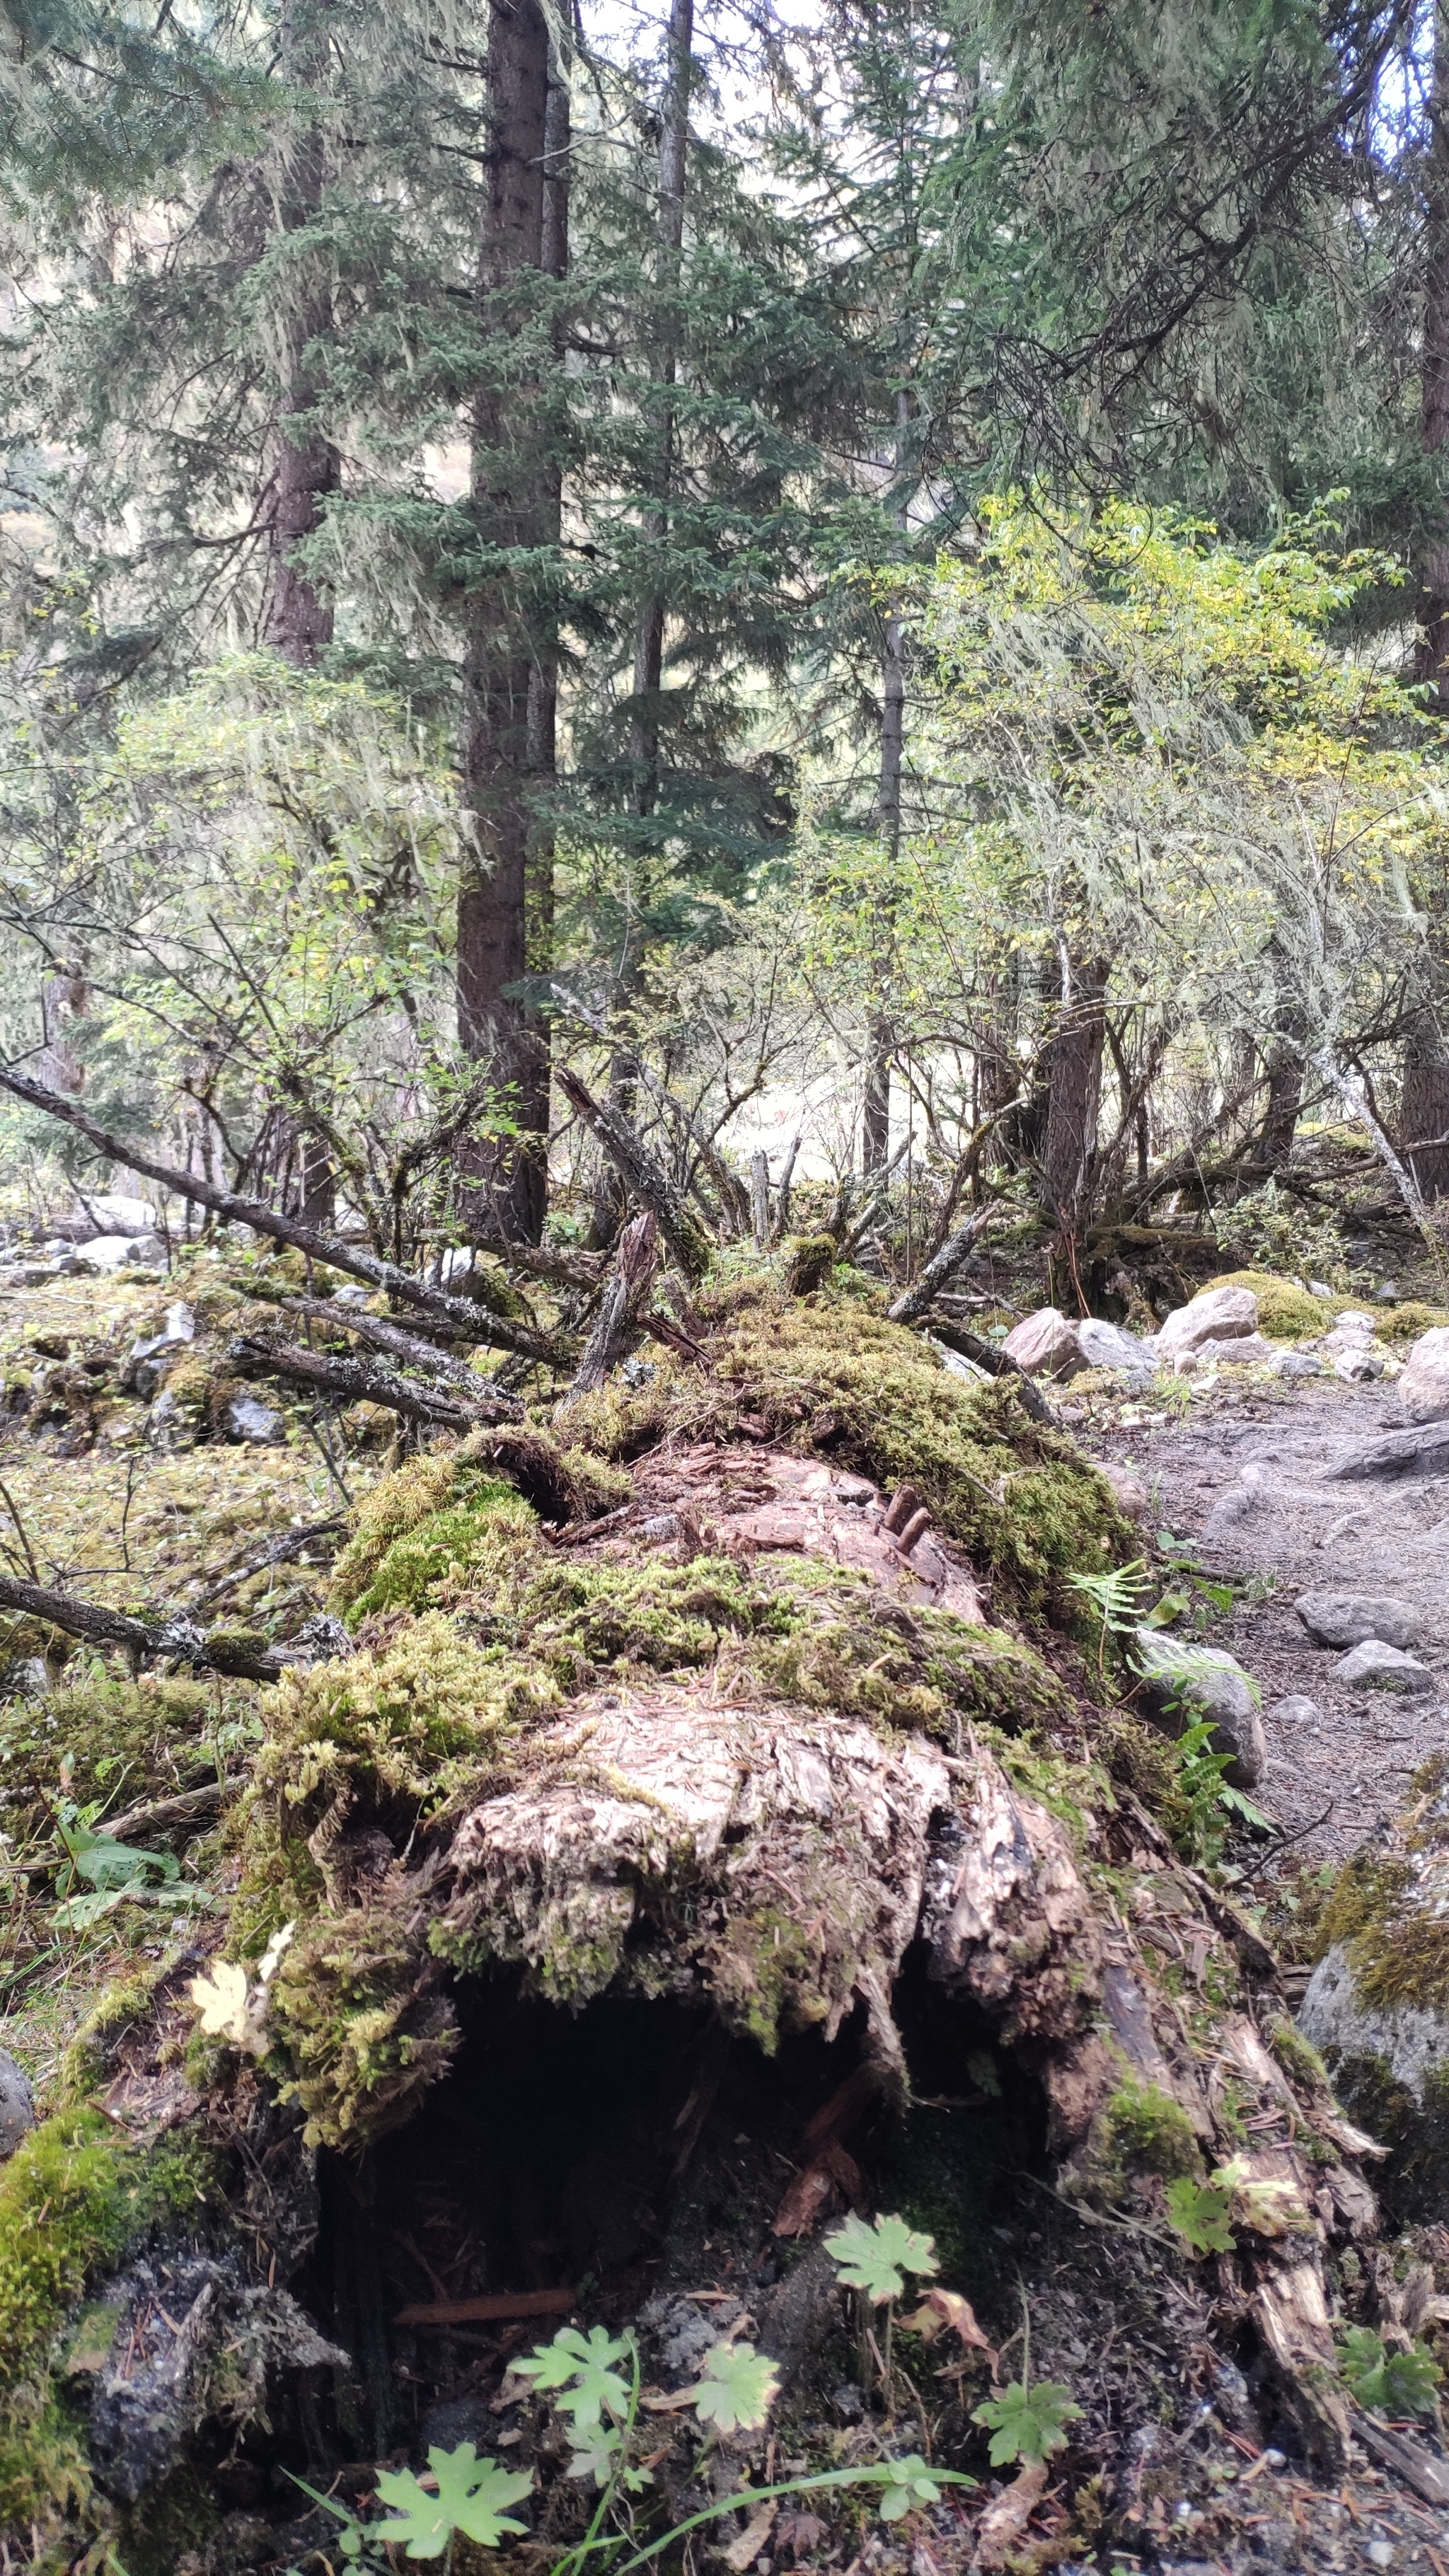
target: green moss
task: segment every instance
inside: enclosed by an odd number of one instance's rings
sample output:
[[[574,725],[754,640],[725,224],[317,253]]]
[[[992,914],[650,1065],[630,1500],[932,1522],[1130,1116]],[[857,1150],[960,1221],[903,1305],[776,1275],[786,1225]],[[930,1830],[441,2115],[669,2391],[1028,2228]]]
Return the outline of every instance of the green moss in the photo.
[[[785,1284],[790,1296],[800,1298],[816,1292],[830,1276],[837,1262],[839,1248],[833,1235],[823,1232],[815,1235],[795,1238],[789,1248],[789,1257]]]
[[[350,1603],[348,1621],[355,1627],[370,1613],[400,1609],[417,1612],[500,1566],[511,1544],[533,1535],[535,1517],[510,1486],[485,1477],[474,1484],[466,1499],[433,1513],[391,1543],[368,1584]]]
[[[1129,2079],[1116,2089],[1100,2114],[1094,2162],[1099,2177],[1134,2166],[1167,2179],[1202,2174],[1202,2159],[1196,2135],[1182,2106],[1156,2086]]]
[[[114,1807],[169,1793],[207,1770],[204,1740],[240,1704],[250,1707],[254,1694],[244,1687],[145,1676],[137,1682],[116,1680],[96,1670],[41,1699],[18,1700],[0,1708],[0,1816],[11,1835],[46,1834],[51,1826],[51,1803],[66,1784],[79,1805],[102,1799]]]
[[[10,2527],[71,2509],[84,2495],[87,2483],[83,2461],[50,2396],[50,2354],[68,2306],[81,2295],[89,2276],[147,2223],[155,2207],[140,2161],[97,2112],[69,2110],[41,2123],[0,2170],[0,2522]]]
[[[1329,2093],[1331,2089],[1326,2069],[1318,2052],[1285,2014],[1275,2020],[1267,2034],[1272,2053],[1287,2076],[1310,2097]]]
[[[437,1990],[438,1982],[410,1902],[406,1919],[382,1904],[330,1913],[304,1931],[286,1957],[272,1988],[272,2022],[291,2069],[281,2087],[282,2098],[296,2101],[306,2116],[305,2142],[350,2150],[407,2119],[421,2093],[443,2072],[459,2038],[451,2008]]]
[[[1292,1281],[1270,1272],[1247,1269],[1217,1276],[1207,1283],[1209,1288],[1240,1287],[1249,1289],[1258,1299],[1258,1329],[1265,1337],[1289,1343],[1324,1332],[1337,1314],[1355,1303],[1349,1296],[1323,1300],[1294,1285]]]
[[[359,1506],[354,1534],[334,1567],[331,1591],[333,1605],[359,1619],[369,1609],[421,1606],[430,1584],[444,1576],[452,1562],[487,1544],[494,1530],[532,1528],[532,1517],[514,1489],[464,1459],[455,1448],[417,1457],[378,1481]],[[435,1524],[431,1544],[426,1534]]]
[[[1374,1320],[1377,1338],[1393,1343],[1411,1342],[1428,1330],[1449,1325],[1449,1310],[1413,1300],[1408,1300],[1387,1309]]]

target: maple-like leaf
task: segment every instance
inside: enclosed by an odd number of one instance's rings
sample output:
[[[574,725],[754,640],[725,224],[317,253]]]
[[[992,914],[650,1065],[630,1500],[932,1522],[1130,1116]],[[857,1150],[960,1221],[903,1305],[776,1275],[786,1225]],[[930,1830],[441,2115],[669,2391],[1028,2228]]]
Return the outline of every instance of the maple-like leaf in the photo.
[[[870,2226],[853,2214],[836,2233],[824,2240],[845,2285],[860,2289],[876,2304],[902,2294],[905,2271],[928,2275],[938,2269],[933,2238],[913,2231],[900,2216],[880,2216]]]
[[[629,2409],[630,2387],[615,2365],[630,2358],[628,2339],[611,2337],[602,2327],[594,2326],[586,2338],[577,2328],[567,2327],[530,2356],[511,2365],[517,2375],[532,2378],[539,2393],[558,2392],[555,2399],[558,2408],[572,2419],[574,2434],[580,2440],[602,2422],[606,2412],[619,2420]]]
[[[705,2356],[702,2378],[690,2393],[697,2417],[723,2433],[762,2427],[780,2385],[777,2365],[769,2355],[757,2354],[749,2343],[719,2344],[712,2347]]]
[[[405,2546],[410,2559],[421,2560],[441,2557],[455,2534],[460,2533],[486,2548],[496,2547],[504,2534],[521,2534],[526,2527],[508,2514],[507,2507],[528,2495],[533,2483],[531,2473],[504,2471],[493,2458],[478,2459],[473,2443],[467,2441],[451,2452],[432,2447],[427,2455],[439,2491],[432,2495],[411,2472],[378,2472],[377,2493],[398,2518],[376,2526],[384,2541]]]
[[[207,2036],[224,2037],[239,2045],[246,2035],[249,1982],[246,1969],[235,1963],[219,1958],[210,1972],[190,1980],[189,1994],[199,2013],[201,2031]]]

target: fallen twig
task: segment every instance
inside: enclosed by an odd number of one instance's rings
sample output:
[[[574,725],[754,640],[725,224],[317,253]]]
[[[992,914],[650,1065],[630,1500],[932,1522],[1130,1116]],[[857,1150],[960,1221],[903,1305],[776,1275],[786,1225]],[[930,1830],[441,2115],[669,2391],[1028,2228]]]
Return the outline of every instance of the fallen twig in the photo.
[[[478,1394],[462,1397],[450,1380],[446,1387],[405,1378],[363,1361],[320,1353],[295,1345],[244,1336],[229,1346],[226,1363],[244,1376],[276,1378],[351,1402],[373,1402],[408,1419],[458,1431],[519,1419],[521,1408],[513,1398],[488,1391],[483,1381],[475,1380]]]
[[[255,1641],[225,1630],[207,1634],[182,1613],[152,1621],[109,1609],[76,1596],[9,1577],[0,1577],[0,1608],[38,1619],[92,1644],[119,1644],[139,1658],[172,1658],[238,1678],[272,1682],[299,1659],[299,1649],[282,1646],[261,1647]]]

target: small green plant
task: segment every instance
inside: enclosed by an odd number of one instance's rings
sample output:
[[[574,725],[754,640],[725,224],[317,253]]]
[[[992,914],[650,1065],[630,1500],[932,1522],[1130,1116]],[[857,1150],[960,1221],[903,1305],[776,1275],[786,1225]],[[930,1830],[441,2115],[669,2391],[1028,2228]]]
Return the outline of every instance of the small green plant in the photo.
[[[899,2297],[904,2289],[904,2272],[930,2276],[939,2269],[932,2238],[912,2230],[900,2216],[879,2216],[871,2225],[853,2214],[836,2233],[825,2240],[843,2285],[861,2290],[873,2305]]]
[[[1181,2176],[1167,2184],[1166,2199],[1169,2224],[1195,2254],[1232,2251],[1233,2239],[1228,2220],[1231,2192],[1218,2183],[1200,2184],[1190,2176]]]
[[[58,1904],[53,1919],[58,1929],[84,1931],[126,1902],[165,1904],[173,1909],[211,1906],[212,1900],[204,1890],[182,1881],[176,1857],[130,1846],[95,1828],[94,1809],[79,1809],[70,1798],[60,1798],[52,1807],[55,1834],[63,1854],[57,1877]],[[89,1892],[79,1892],[83,1880]]]
[[[531,2473],[505,2471],[491,2458],[478,2460],[471,2441],[450,2452],[431,2447],[428,2457],[436,2492],[431,2492],[410,2471],[377,2473],[377,2490],[392,2517],[376,2528],[381,2543],[405,2546],[409,2557],[419,2561],[441,2557],[459,2533],[487,2548],[496,2548],[504,2534],[520,2535],[527,2527],[509,2515],[507,2508],[529,2494],[533,2481]]]
[[[870,2306],[886,2305],[885,2338],[882,2374],[889,2402],[891,2384],[895,2303],[903,2290],[906,2271],[926,2277],[938,2269],[933,2239],[912,2230],[900,2215],[878,2216],[870,2225],[854,2213],[835,2234],[824,2241],[835,2261],[841,2284],[856,2290],[861,2299],[863,2316]],[[869,2369],[870,2344],[862,2326],[862,2368]]]
[[[1342,2378],[1360,2404],[1372,2412],[1393,2416],[1432,2416],[1437,2402],[1436,2392],[1443,2375],[1426,2346],[1416,2342],[1410,2352],[1386,2351],[1380,2336],[1365,2327],[1350,2328],[1336,2354]]]
[[[1178,1787],[1187,1811],[1180,1837],[1187,1858],[1211,1867],[1221,1859],[1230,1820],[1264,1832],[1273,1830],[1260,1808],[1224,1778],[1233,1758],[1230,1753],[1213,1749],[1216,1729],[1211,1720],[1198,1719],[1186,1726],[1175,1742]]]
[[[1067,2386],[1044,2380],[1031,2387],[1025,2380],[1014,2381],[974,2410],[972,2420],[991,2431],[989,2455],[993,2467],[1023,2462],[1038,2463],[1067,2444],[1066,2422],[1079,2416],[1082,2410],[1071,2401]]]
[[[1068,1586],[1082,1595],[1095,1609],[1100,1624],[1096,1644],[1099,1683],[1106,1687],[1106,1651],[1109,1637],[1127,1635],[1140,1623],[1148,1579],[1144,1560],[1138,1559],[1125,1566],[1097,1574],[1075,1573],[1067,1577]]]
[[[720,2435],[763,2427],[780,2384],[777,2366],[769,2356],[757,2354],[752,2346],[743,2342],[737,2345],[717,2344],[706,2354],[701,2379],[693,2391],[694,2409],[699,2421],[712,2425]]]
[[[558,2412],[568,2418],[571,2455],[569,2474],[611,2488],[620,2481],[635,2493],[648,2482],[648,2474],[633,2467],[627,2459],[625,2436],[637,2413],[639,2369],[637,2348],[632,2337],[613,2337],[597,2325],[585,2336],[577,2328],[565,2327],[548,2343],[512,2366],[517,2376],[532,2379],[537,2393],[551,2396]],[[627,2366],[629,2378],[622,2376],[620,2365]]]

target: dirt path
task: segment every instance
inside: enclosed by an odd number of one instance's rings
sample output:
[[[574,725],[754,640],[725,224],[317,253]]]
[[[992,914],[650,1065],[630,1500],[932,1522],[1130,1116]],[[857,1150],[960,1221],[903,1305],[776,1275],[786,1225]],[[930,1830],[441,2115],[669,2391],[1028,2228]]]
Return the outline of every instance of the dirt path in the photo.
[[[1134,1466],[1149,1489],[1153,1525],[1192,1543],[1204,1567],[1241,1587],[1234,1612],[1212,1624],[1209,1641],[1234,1653],[1261,1686],[1270,1760],[1257,1795],[1267,1811],[1302,1840],[1294,1848],[1301,1857],[1342,1859],[1371,1837],[1400,1804],[1411,1772],[1432,1752],[1449,1746],[1449,1476],[1408,1476],[1360,1482],[1329,1482],[1327,1471],[1360,1442],[1404,1423],[1391,1387],[1318,1380],[1240,1393],[1224,1381],[1184,1422],[1127,1405],[1128,1423],[1087,1443],[1097,1455]],[[1291,1605],[1310,1589],[1393,1595],[1421,1611],[1424,1636],[1414,1652],[1441,1677],[1438,1690],[1413,1698],[1379,1688],[1347,1689],[1330,1677],[1339,1651],[1314,1645]],[[1316,1702],[1317,1717],[1277,1713],[1280,1702],[1297,1694]]]

